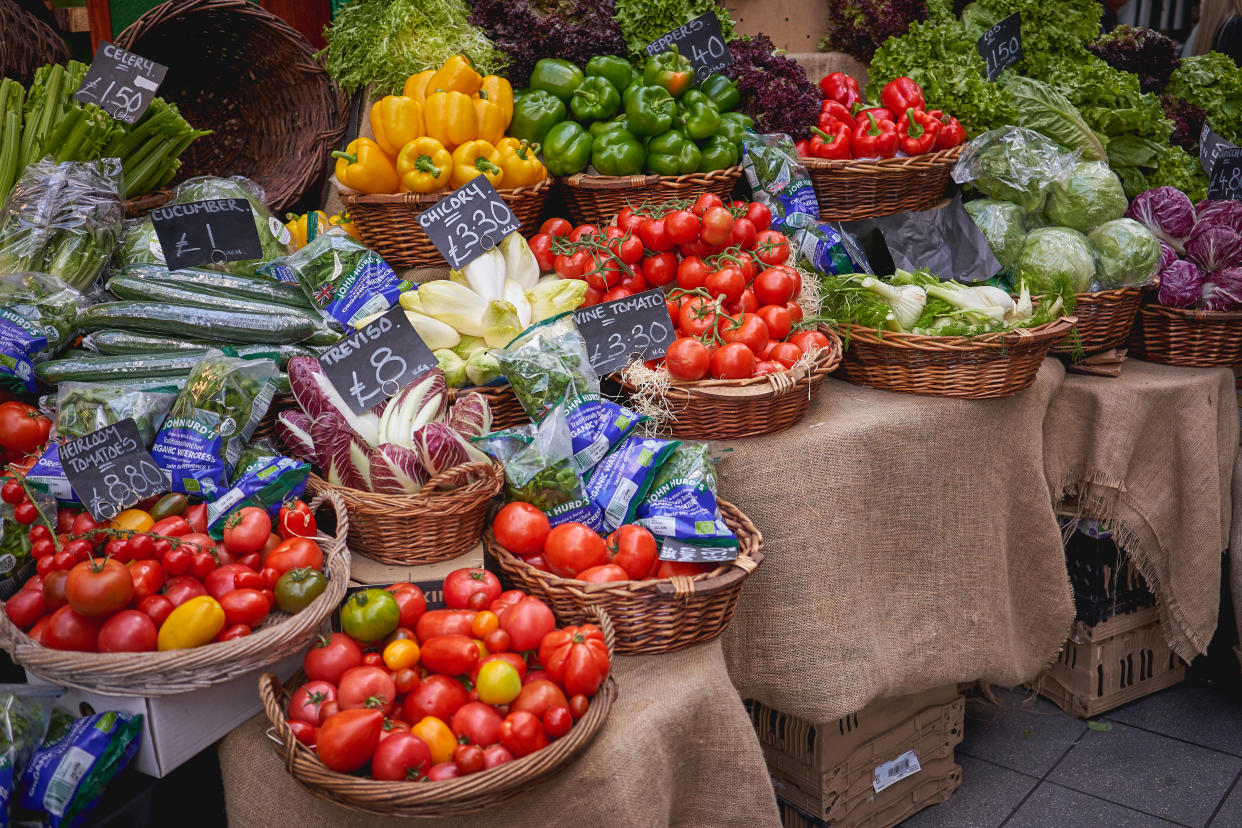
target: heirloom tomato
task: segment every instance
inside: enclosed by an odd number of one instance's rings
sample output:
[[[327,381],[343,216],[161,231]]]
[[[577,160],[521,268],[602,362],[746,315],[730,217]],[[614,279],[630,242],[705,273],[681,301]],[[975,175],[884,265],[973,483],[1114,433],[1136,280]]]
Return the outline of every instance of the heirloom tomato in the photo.
[[[341,711],[327,718],[318,730],[316,750],[321,760],[329,769],[345,773],[356,771],[370,761],[379,743],[384,717],[383,711],[368,709],[351,709]]]
[[[340,678],[336,699],[342,710],[362,708],[381,710],[386,714],[392,710],[396,699],[396,686],[389,671],[381,667],[364,665],[347,670]]]
[[[545,546],[545,553],[552,572],[561,577],[576,578],[578,574],[592,567],[601,565],[607,562],[607,553],[603,539],[591,528],[581,523],[569,522],[553,528],[549,534]]]
[[[569,626],[551,632],[544,637],[539,648],[540,663],[553,681],[561,685],[569,695],[594,695],[608,675],[610,663],[607,648],[602,631],[595,624],[584,624],[579,626]]]
[[[305,654],[303,668],[308,677],[313,680],[322,680],[335,684],[339,682],[346,670],[363,665],[363,653],[358,644],[346,634],[333,632],[330,636],[320,636]]]
[[[297,689],[292,695],[289,706],[289,715],[291,719],[301,720],[317,727],[324,721],[323,708],[327,703],[337,701],[337,688],[334,684],[320,680],[308,682]]]
[[[375,750],[371,762],[372,775],[376,780],[391,781],[416,781],[424,777],[432,764],[431,752],[428,746],[421,738],[406,730],[399,730],[381,741]]]
[[[525,557],[537,554],[543,550],[545,541],[551,528],[547,516],[539,509],[528,503],[517,501],[506,505],[498,511],[493,522],[493,532],[497,542],[507,550],[520,557]]]

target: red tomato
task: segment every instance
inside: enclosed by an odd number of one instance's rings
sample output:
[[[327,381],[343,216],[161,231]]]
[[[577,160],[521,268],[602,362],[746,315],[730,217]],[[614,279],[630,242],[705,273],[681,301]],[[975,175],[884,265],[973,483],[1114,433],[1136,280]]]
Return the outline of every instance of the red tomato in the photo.
[[[483,748],[476,745],[458,745],[453,754],[453,762],[463,775],[467,775],[478,772],[484,769],[485,759]]]
[[[394,682],[399,696],[404,696],[416,689],[421,680],[419,670],[415,668],[405,668],[396,672],[393,676]]]
[[[548,518],[541,510],[531,504],[519,501],[507,504],[498,511],[493,522],[493,532],[497,542],[512,553],[521,557],[537,554],[543,550],[545,541],[551,528]]]
[[[259,507],[247,506],[230,515],[226,520],[223,532],[223,541],[226,548],[235,555],[243,555],[258,552],[263,548],[271,532],[271,520],[266,510]]]
[[[218,600],[225,594],[239,588],[254,589],[261,589],[266,585],[261,575],[243,564],[235,563],[222,566],[210,572],[204,580],[204,585],[209,595]]]
[[[450,725],[452,732],[460,738],[464,737],[470,744],[487,746],[497,742],[499,728],[503,718],[492,706],[478,701],[473,701],[463,705],[452,715]]]
[[[41,644],[51,649],[96,652],[98,648],[98,637],[101,625],[99,621],[80,615],[70,606],[66,605],[59,608],[48,617],[46,625],[42,632]]]
[[[715,245],[729,244],[734,224],[734,217],[728,209],[722,206],[718,206],[710,209],[703,214],[700,235],[703,241]]]
[[[586,267],[587,259],[576,254],[558,254],[554,257],[553,265],[557,274],[566,279],[578,279],[582,277]]]
[[[784,307],[790,314],[791,321],[795,324],[801,321],[803,317],[803,311],[800,305],[796,301],[791,301],[786,303]]]
[[[627,291],[632,295],[639,293],[649,289],[648,283],[644,275],[644,271],[642,265],[635,263],[630,265],[631,275],[627,277],[623,275],[622,279],[617,288]]]
[[[142,600],[137,606],[137,610],[147,615],[153,621],[157,628],[161,626],[175,607],[172,601],[165,595],[152,595]]]
[[[4,602],[6,614],[13,623],[22,630],[28,630],[41,618],[48,614],[49,610],[42,589],[28,589],[24,588]]]
[[[578,575],[577,579],[585,582],[596,583],[607,583],[632,580],[623,568],[614,564],[604,564],[587,569]]]
[[[500,617],[501,628],[510,635],[512,649],[519,652],[536,648],[544,635],[556,627],[556,621],[549,607],[541,600],[533,596],[527,596],[505,611]]]
[[[502,654],[509,650],[511,643],[510,635],[504,630],[497,629],[486,634],[483,639],[484,645],[491,654]]]
[[[155,541],[149,534],[138,534],[129,539],[130,550],[135,560],[144,561],[158,560]]]
[[[767,268],[756,277],[753,287],[757,299],[761,305],[784,305],[794,298],[794,279],[786,272],[776,268]]]
[[[364,708],[380,710],[386,714],[392,710],[396,699],[396,691],[395,684],[390,673],[382,667],[365,665],[347,670],[340,678],[336,699],[342,710]]]
[[[725,343],[739,342],[747,346],[753,355],[761,351],[770,338],[767,326],[757,314],[746,313],[740,317],[736,327],[726,320],[722,320],[720,333]]]
[[[568,707],[558,706],[547,709],[542,718],[542,722],[545,733],[549,739],[554,740],[567,734],[573,725],[573,718]]]
[[[651,532],[643,527],[630,524],[622,526],[607,537],[606,546],[610,563],[619,566],[626,572],[629,579],[640,580],[652,577],[659,564],[657,543]]]
[[[625,264],[632,265],[638,263],[643,257],[644,249],[642,241],[636,235],[627,235],[608,245]]]
[[[620,211],[615,218],[616,226],[621,229],[627,231],[635,229],[638,221],[644,217],[635,213],[631,208],[627,206]]]
[[[651,286],[663,286],[672,283],[676,277],[679,269],[678,259],[675,253],[664,251],[652,255],[643,260],[642,269],[645,279]]]
[[[41,617],[30,630],[28,634],[32,640],[41,645],[46,646],[43,639],[43,633],[46,629],[50,616]]]
[[[648,219],[637,226],[636,231],[644,246],[653,252],[658,252],[672,251],[674,244],[669,237],[665,219]]]
[[[568,220],[558,217],[553,217],[544,221],[539,230],[539,233],[555,237],[567,236],[572,231],[572,226]]]
[[[678,287],[687,290],[694,290],[704,286],[708,275],[713,272],[712,268],[705,263],[698,255],[691,255],[682,259],[676,270],[676,279]]]
[[[514,756],[507,748],[500,744],[493,744],[484,749],[484,770],[489,769],[514,760]]]
[[[707,348],[700,340],[690,337],[679,337],[669,347],[665,356],[665,366],[674,379],[682,381],[693,381],[701,379],[707,374],[709,366],[709,357]]]
[[[703,335],[717,326],[718,322],[717,305],[703,296],[694,296],[686,301],[681,308],[678,321],[678,326],[685,335],[697,337]]]
[[[746,280],[741,270],[735,266],[727,265],[708,274],[704,286],[710,295],[723,299],[726,302],[734,302],[740,300],[743,292],[746,288]]]
[[[230,627],[239,624],[245,624],[253,629],[258,627],[267,617],[271,610],[271,605],[260,590],[244,588],[230,591],[218,599],[220,605],[224,610],[226,623]]]
[[[781,232],[770,230],[765,230],[757,234],[756,243],[756,252],[759,259],[764,263],[770,266],[785,264],[789,256],[789,246],[787,238]]]
[[[446,610],[429,610],[418,620],[415,629],[419,642],[425,642],[435,637],[445,635],[455,635],[472,636],[472,623],[478,612],[471,610]]]
[[[772,349],[771,355],[771,360],[778,363],[787,369],[792,367],[803,355],[801,349],[795,344],[788,342],[782,342]]]
[[[186,511],[185,518],[191,528],[191,531],[205,536],[207,531],[207,507],[205,503],[189,506]]]
[[[342,675],[348,670],[363,664],[363,653],[358,644],[343,633],[333,633],[329,636],[320,636],[307,652],[304,658],[303,670],[311,680],[322,680],[335,684],[339,683]]]
[[[704,216],[711,208],[723,206],[723,202],[719,196],[710,192],[703,192],[697,198],[692,208],[692,212],[699,216]]]
[[[198,579],[188,576],[177,576],[168,580],[161,593],[170,600],[175,607],[194,597],[207,594],[205,587]]]
[[[294,568],[307,567],[322,571],[324,564],[323,554],[317,542],[308,538],[292,537],[285,540],[269,554],[264,563],[265,568],[270,568],[282,573]]]
[[[149,531],[152,534],[167,537],[181,537],[191,533],[191,529],[189,524],[183,516],[171,516],[155,522]]]
[[[333,684],[322,680],[308,681],[293,693],[289,705],[289,718],[306,722],[317,727],[321,724],[324,718],[321,710],[326,703],[337,701],[338,695],[337,687]]]
[[[223,628],[213,641],[221,642],[236,640],[252,634],[253,630],[249,625],[243,624],[237,624]]]
[[[622,287],[614,287],[607,291],[602,298],[602,302],[610,302],[621,299],[627,298],[632,295],[632,292]]]
[[[589,700],[586,696],[579,694],[571,697],[569,701],[569,707],[571,714],[575,720],[583,717],[589,708]]]
[[[488,609],[499,618],[502,617],[505,611],[526,597],[526,593],[517,589],[513,589],[502,592],[499,598],[492,602]]]
[[[675,210],[665,215],[666,230],[670,241],[679,245],[693,242],[698,239],[701,221],[699,216],[688,210]]]
[[[128,567],[134,587],[133,598],[131,602],[135,606],[147,597],[158,593],[164,584],[164,573],[160,564],[153,560],[138,560],[129,562]]]
[[[548,234],[539,233],[532,237],[529,241],[530,248],[536,259],[538,266],[542,272],[552,271],[554,267],[556,254],[552,250],[552,237]]]
[[[711,373],[714,378],[723,379],[736,379],[747,378],[753,375],[755,360],[753,352],[745,345],[740,342],[733,342],[722,347],[716,351],[711,360]]]
[[[416,722],[427,716],[432,716],[448,723],[460,708],[468,702],[468,693],[462,684],[457,680],[448,676],[438,675],[430,675],[420,682],[419,686],[405,698],[403,705],[404,720]]]
[[[601,235],[598,227],[592,224],[581,224],[574,228],[569,235],[570,240],[576,242],[587,237],[596,237]]]
[[[751,202],[747,205],[745,217],[750,220],[758,232],[766,231],[770,226],[772,218],[770,209],[764,204],[757,202]]]
[[[444,635],[424,641],[418,658],[427,670],[449,676],[468,675],[476,665],[480,655],[479,650],[473,639],[464,635]]]
[[[76,516],[72,524],[70,533],[76,535],[84,535],[94,531],[100,528],[100,524],[98,524],[88,512],[83,511]]]
[[[502,588],[496,575],[482,568],[469,568],[452,571],[444,580],[443,592],[445,605],[451,609],[471,609],[480,610],[484,609],[501,594]]]
[[[426,600],[422,591],[418,586],[411,583],[403,583],[387,587],[387,591],[391,593],[396,601],[400,612],[398,622],[400,627],[414,629],[426,610]]]
[[[461,771],[454,762],[449,761],[432,765],[427,772],[427,779],[433,782],[459,778],[463,775]]]
[[[745,250],[753,249],[756,242],[757,230],[754,224],[748,218],[743,217],[735,219],[732,229],[730,244],[739,246]]]
[[[582,523],[570,522],[554,527],[548,535],[545,545],[545,553],[553,573],[562,577],[574,578],[583,571],[607,562],[607,554],[603,540],[596,532]]]
[[[549,679],[545,678],[534,678],[524,685],[520,694],[510,705],[511,711],[528,711],[540,717],[552,706],[568,706],[565,694],[559,686]]]
[[[802,331],[791,336],[789,341],[799,347],[804,354],[814,348],[827,349],[829,346],[829,341],[825,335],[817,331]]]
[[[754,376],[759,376],[782,373],[787,370],[785,366],[778,362],[771,360],[761,360],[755,364]],[[770,343],[774,345],[779,343]]]
[[[399,730],[381,741],[375,750],[371,760],[371,770],[373,778],[384,781],[416,781],[424,777],[433,764],[430,749],[423,740],[406,730]]]
[[[134,584],[129,569],[118,561],[104,559],[100,561],[89,561],[76,564],[68,575],[65,586],[67,601],[76,612],[89,618],[100,618],[108,616],[128,606],[134,594]]]
[[[158,630],[153,620],[145,613],[135,610],[123,610],[110,618],[100,627],[98,635],[98,651],[104,653],[135,652],[151,652],[157,649]]]
[[[502,744],[512,752],[514,756],[519,758],[547,746],[548,740],[538,716],[526,711],[515,711],[506,716],[500,727],[499,735]]]
[[[316,751],[320,759],[329,769],[350,774],[369,762],[378,747],[385,714],[381,710],[359,709],[342,710],[342,711],[328,718],[318,730]]]
[[[714,566],[710,564],[693,562],[661,561],[655,577],[660,579],[669,578],[679,575],[684,575],[689,577],[713,571]]]
[[[539,660],[552,680],[564,687],[569,695],[593,695],[599,688],[609,673],[610,661],[603,633],[595,624],[585,624],[578,626],[570,626],[548,633],[539,646]]]
[[[189,546],[171,547],[162,554],[161,561],[166,576],[171,577],[186,575],[190,570],[193,560],[193,554]]]
[[[36,408],[19,401],[7,401],[0,404],[0,445],[13,457],[23,456],[34,452],[47,441],[52,423],[50,419]]]
[[[290,720],[288,724],[296,739],[303,744],[313,748],[316,746],[317,736],[317,728],[304,721],[296,720]]]
[[[792,320],[788,310],[782,305],[766,305],[758,309],[757,315],[765,323],[770,337],[774,340],[785,340],[792,328]]]

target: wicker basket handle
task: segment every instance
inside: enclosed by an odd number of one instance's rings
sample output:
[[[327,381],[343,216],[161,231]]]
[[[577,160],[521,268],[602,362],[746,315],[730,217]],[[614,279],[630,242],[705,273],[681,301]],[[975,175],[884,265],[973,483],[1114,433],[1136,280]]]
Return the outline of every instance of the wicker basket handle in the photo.
[[[286,769],[292,775],[296,748],[299,743],[288,724],[281,702],[284,695],[284,690],[279,678],[275,674],[266,673],[259,677],[259,693],[262,704],[269,721],[281,723],[273,728],[274,734],[269,730],[269,737],[278,744],[283,744]]]
[[[430,479],[419,492],[417,496],[428,495],[440,490],[449,491],[461,488],[475,481],[494,477],[497,473],[501,473],[494,461],[488,462],[477,461],[457,466],[443,472]]]
[[[334,543],[328,551],[328,556],[325,562],[325,570],[330,569],[329,563],[333,557],[343,554],[347,545],[342,541],[349,536],[349,518],[347,509],[343,500],[338,493],[330,489],[323,489],[310,501],[309,507],[313,513],[317,513],[326,503],[331,505],[335,514],[336,524],[336,539],[341,539],[342,543]]]
[[[600,627],[605,639],[609,655],[610,663],[615,659],[615,630],[609,615],[603,607],[598,605],[590,605],[588,608],[588,614],[592,616],[596,624]]]

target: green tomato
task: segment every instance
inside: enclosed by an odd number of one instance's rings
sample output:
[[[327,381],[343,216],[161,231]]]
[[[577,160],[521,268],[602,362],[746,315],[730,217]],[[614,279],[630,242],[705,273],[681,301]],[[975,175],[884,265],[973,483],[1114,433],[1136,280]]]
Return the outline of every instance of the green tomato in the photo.
[[[346,600],[340,611],[341,629],[352,638],[359,642],[369,644],[383,639],[397,628],[399,622],[400,610],[396,601],[390,593],[382,589],[372,588],[355,593]]]
[[[319,571],[306,566],[289,570],[281,575],[274,588],[277,606],[286,613],[295,614],[306,608],[321,594],[326,590],[327,582],[325,576]]]

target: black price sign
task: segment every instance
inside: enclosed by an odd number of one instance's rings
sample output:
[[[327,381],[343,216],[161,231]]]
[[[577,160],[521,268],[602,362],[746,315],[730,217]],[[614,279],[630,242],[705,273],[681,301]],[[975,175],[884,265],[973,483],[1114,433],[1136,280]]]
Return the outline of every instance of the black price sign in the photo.
[[[1019,13],[1014,13],[991,27],[977,40],[976,48],[985,63],[986,78],[990,81],[995,81],[1004,69],[1018,61],[1022,57],[1021,34],[1021,21]]]
[[[182,204],[171,204],[153,209],[150,214],[167,266],[171,270],[208,264],[261,258],[263,253],[251,208],[246,199],[213,199]]]
[[[520,223],[487,179],[480,175],[461,187],[445,196],[418,215],[418,222],[452,269],[459,269],[485,252],[497,246],[506,236],[520,228]]]
[[[398,305],[321,353],[319,361],[329,380],[346,401],[355,414],[360,414],[399,392],[407,384],[429,369],[437,365],[438,361],[409,322],[402,307]]]
[[[1200,144],[1200,155],[1201,165],[1205,173],[1210,177],[1217,160],[1223,155],[1237,152],[1239,148],[1214,132],[1205,121],[1201,131]]]
[[[660,289],[652,289],[632,296],[574,311],[574,318],[578,329],[586,341],[592,367],[601,375],[610,373],[623,367],[633,358],[648,360],[662,357],[675,338],[664,295]]]
[[[681,542],[669,537],[663,537],[661,541],[659,556],[660,560],[682,562],[713,563],[723,563],[735,560],[739,554],[736,546],[715,547],[694,545]],[[708,528],[709,533],[715,531],[714,526]]]
[[[1225,150],[1219,153],[1210,171],[1209,176],[1208,198],[1214,200],[1242,200],[1242,149],[1235,148],[1231,150]]]
[[[97,521],[111,520],[121,511],[148,497],[168,491],[171,482],[146,449],[134,419],[128,418],[58,446],[58,453],[63,470],[74,492]]]
[[[167,67],[109,43],[102,43],[97,50],[81,86],[73,95],[79,102],[96,104],[120,121],[132,124],[140,119],[155,96],[168,71]]]
[[[707,12],[655,40],[646,47],[646,55],[652,56],[665,51],[672,45],[676,45],[680,54],[688,58],[696,74],[697,79],[701,81],[709,75],[720,71],[733,63],[733,58],[725,43],[719,21],[714,12]]]

